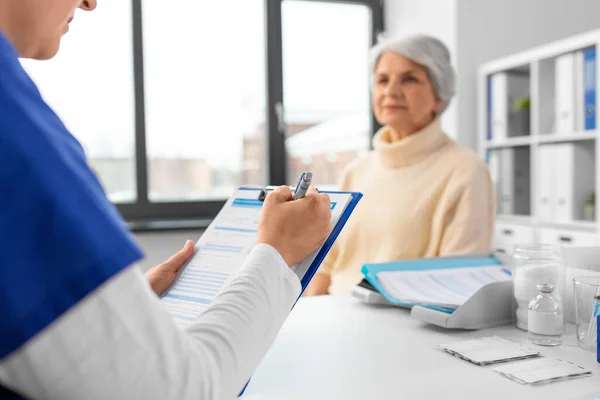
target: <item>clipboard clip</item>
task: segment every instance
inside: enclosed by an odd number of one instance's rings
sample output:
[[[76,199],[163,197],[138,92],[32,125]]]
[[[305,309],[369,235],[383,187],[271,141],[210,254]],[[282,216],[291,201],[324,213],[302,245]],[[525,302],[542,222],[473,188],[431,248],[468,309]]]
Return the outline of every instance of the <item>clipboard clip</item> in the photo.
[[[274,186],[267,186],[263,188],[262,188],[259,194],[258,199],[260,201],[264,201],[267,195],[278,187]]]
[[[267,195],[271,192],[281,186],[267,186],[263,188],[262,188],[259,194],[258,199],[260,201],[264,201]],[[291,189],[292,193],[295,191],[295,187],[291,187],[290,185],[290,191]],[[317,189],[316,189],[317,191],[319,190]]]

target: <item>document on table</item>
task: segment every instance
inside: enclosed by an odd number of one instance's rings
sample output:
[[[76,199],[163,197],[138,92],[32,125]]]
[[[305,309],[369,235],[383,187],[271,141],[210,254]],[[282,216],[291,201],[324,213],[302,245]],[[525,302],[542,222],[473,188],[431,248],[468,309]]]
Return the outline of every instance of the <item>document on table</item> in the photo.
[[[258,199],[261,189],[240,188],[232,196],[196,244],[196,253],[186,266],[178,280],[162,299],[162,303],[180,326],[187,326],[206,310],[221,290],[235,275],[256,243],[259,218],[263,202]],[[335,227],[352,199],[352,194],[332,192],[328,194],[331,200],[331,230]],[[318,253],[318,250],[292,269],[301,280],[310,268]]]
[[[444,345],[440,345],[440,348],[455,356],[480,366],[503,362],[525,359],[540,356],[539,352],[530,349],[524,346],[496,336],[476,339],[458,342]]]
[[[483,286],[490,283],[511,280],[510,274],[501,266],[482,266],[478,267],[454,268],[430,270],[404,270],[379,272],[377,276],[381,285],[387,293],[400,302],[415,304],[435,306],[450,309],[456,309],[464,303]]]
[[[522,384],[530,384],[534,385],[584,377],[592,376],[592,371],[572,363],[552,358],[544,357],[497,367],[493,370],[512,380]]]

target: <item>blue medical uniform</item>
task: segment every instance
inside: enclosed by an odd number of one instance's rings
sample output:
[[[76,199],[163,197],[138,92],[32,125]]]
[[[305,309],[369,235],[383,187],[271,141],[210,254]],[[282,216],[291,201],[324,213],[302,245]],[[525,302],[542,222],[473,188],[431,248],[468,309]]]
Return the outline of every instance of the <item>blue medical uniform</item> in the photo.
[[[38,90],[21,66],[16,51],[0,31],[0,362],[44,330],[55,320],[113,276],[142,257],[142,253],[136,245],[114,206],[109,202],[97,178],[88,166],[82,147],[42,98]],[[0,385],[0,400],[21,398]]]

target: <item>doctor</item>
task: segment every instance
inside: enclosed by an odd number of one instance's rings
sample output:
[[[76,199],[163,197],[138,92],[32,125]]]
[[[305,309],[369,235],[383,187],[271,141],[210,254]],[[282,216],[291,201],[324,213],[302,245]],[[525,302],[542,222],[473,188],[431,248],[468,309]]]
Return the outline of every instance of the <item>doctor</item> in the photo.
[[[259,225],[258,244],[248,257],[237,276],[196,323],[184,331],[178,328],[162,306],[157,295],[170,285],[178,269],[194,252],[190,244],[168,262],[153,269],[146,279],[134,264],[143,256],[87,164],[81,147],[41,97],[35,85],[21,67],[17,57],[48,59],[55,55],[76,9],[93,11],[97,0],[0,0],[0,399],[198,399],[226,399],[235,397],[269,348],[301,290],[299,281],[289,268],[313,252],[326,238],[330,222],[329,198],[311,191],[304,199],[293,201],[289,188],[280,188],[267,197]]]

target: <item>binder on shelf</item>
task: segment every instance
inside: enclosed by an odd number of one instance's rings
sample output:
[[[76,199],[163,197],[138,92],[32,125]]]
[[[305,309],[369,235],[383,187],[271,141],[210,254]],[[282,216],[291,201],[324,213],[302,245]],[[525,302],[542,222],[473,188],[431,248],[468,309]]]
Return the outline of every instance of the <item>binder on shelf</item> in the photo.
[[[540,171],[538,175],[540,179],[539,187],[538,208],[538,217],[543,220],[550,221],[554,220],[555,212],[554,187],[554,165],[556,161],[554,154],[554,146],[550,145],[544,145],[539,148],[539,161],[538,165]]]
[[[555,133],[572,133],[575,129],[575,53],[567,53],[559,56],[555,60]]]
[[[514,148],[506,148],[499,150],[499,158],[498,162],[499,172],[499,181],[497,193],[498,203],[498,213],[508,215],[528,215],[530,212],[530,150],[526,147],[516,147]]]
[[[574,220],[573,209],[573,200],[574,194],[573,190],[574,168],[574,145],[569,143],[560,144],[554,145],[554,161],[558,167],[554,169],[552,178],[555,182],[554,189],[554,198],[555,222],[569,222]]]
[[[554,202],[553,208],[555,213],[554,218],[555,222],[570,222],[583,219],[583,213],[585,202],[590,190],[594,187],[595,181],[595,170],[594,153],[581,144],[569,143],[553,144],[553,169],[550,173],[553,182]]]
[[[585,118],[586,114],[585,107],[584,80],[584,52],[580,50],[574,53],[574,87],[575,93],[574,100],[575,98],[574,107],[574,128],[575,132],[580,132],[585,130]]]
[[[502,141],[507,137],[508,121],[507,96],[507,73],[497,73],[490,78],[491,94],[490,115],[491,113],[491,129],[490,138],[496,141]]]
[[[514,197],[514,204],[512,212],[517,215],[529,215],[531,207],[530,195],[531,189],[531,164],[530,159],[531,153],[529,147],[519,147],[512,149],[512,163],[514,167],[514,185],[513,189]]]
[[[596,78],[596,48],[592,47],[584,50],[584,87],[585,109],[585,130],[596,130],[596,87],[597,83]]]
[[[511,148],[503,148],[499,154],[500,158],[499,163],[500,170],[499,179],[499,198],[498,209],[499,213],[509,215],[514,213],[515,197],[514,189],[515,181],[515,167],[513,163],[515,158],[514,155],[515,149]]]
[[[494,282],[483,285],[470,297],[455,309],[426,304],[403,302],[396,299],[384,288],[379,277],[380,273],[390,271],[448,271],[468,268],[476,272],[477,268],[498,267],[504,265],[495,257],[488,255],[484,256],[450,257],[428,259],[410,260],[379,264],[365,264],[362,270],[365,280],[354,289],[353,295],[365,302],[371,304],[383,304],[411,309],[411,316],[422,321],[446,328],[473,330],[501,325],[511,322],[513,318],[512,297],[513,290],[512,279]]]
[[[528,134],[528,132],[521,131],[523,127],[515,123],[511,123],[511,110],[514,103],[518,98],[528,95],[530,90],[529,75],[525,73],[514,71],[503,72],[497,73],[488,78],[488,139],[501,142],[506,138]]]
[[[487,162],[488,168],[490,172],[490,176],[495,190],[496,202],[497,206],[501,204],[501,191],[499,186],[500,182],[500,161],[499,150],[490,150],[488,149],[486,154],[487,158]]]
[[[492,103],[492,76],[488,76],[487,79],[487,138],[490,142],[493,138],[493,131],[492,133],[493,126]]]

